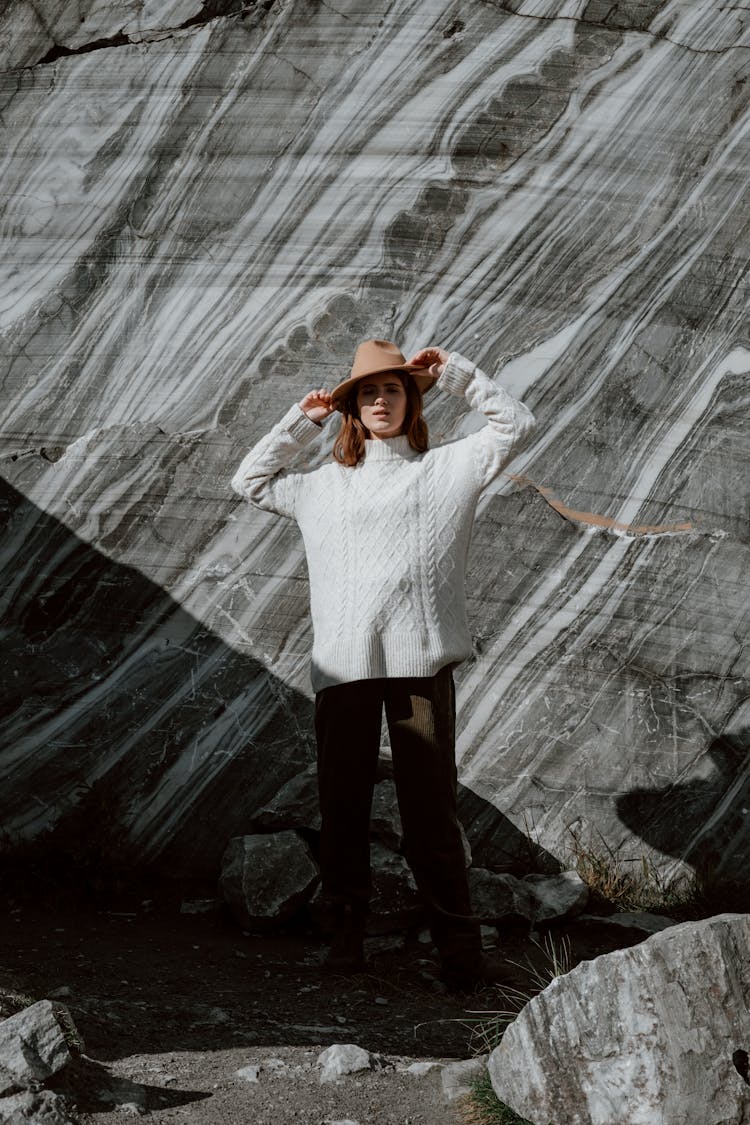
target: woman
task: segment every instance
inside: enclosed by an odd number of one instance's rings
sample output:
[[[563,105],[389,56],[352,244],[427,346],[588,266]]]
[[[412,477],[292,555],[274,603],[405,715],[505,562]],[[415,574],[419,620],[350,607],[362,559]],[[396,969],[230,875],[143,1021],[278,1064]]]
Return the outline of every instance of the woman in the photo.
[[[320,861],[324,896],[334,905],[335,933],[327,964],[340,971],[362,968],[364,923],[370,892],[369,817],[378,760],[382,714],[385,706],[406,856],[428,908],[431,933],[442,959],[444,980],[462,989],[496,977],[496,969],[482,953],[478,919],[472,917],[461,832],[456,813],[455,702],[452,669],[473,651],[465,607],[465,566],[477,500],[534,424],[530,411],[462,356],[434,346],[421,349],[407,362],[394,343],[371,339],[358,346],[350,376],[332,391],[310,390],[244,458],[231,485],[256,505],[298,521],[307,553],[314,638],[312,657],[321,816]],[[466,438],[429,449],[421,395],[435,383],[485,414],[488,424]],[[291,471],[293,459],[319,434],[323,421],[338,410],[343,417],[332,460],[308,472]]]

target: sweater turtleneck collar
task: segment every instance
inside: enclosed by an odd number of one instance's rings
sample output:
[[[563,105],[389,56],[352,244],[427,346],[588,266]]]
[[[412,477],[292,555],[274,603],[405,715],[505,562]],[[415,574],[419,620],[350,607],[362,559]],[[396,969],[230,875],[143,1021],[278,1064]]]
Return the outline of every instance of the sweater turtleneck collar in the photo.
[[[407,435],[401,434],[391,438],[377,439],[365,439],[365,463],[411,459],[417,455],[417,451],[410,446]]]

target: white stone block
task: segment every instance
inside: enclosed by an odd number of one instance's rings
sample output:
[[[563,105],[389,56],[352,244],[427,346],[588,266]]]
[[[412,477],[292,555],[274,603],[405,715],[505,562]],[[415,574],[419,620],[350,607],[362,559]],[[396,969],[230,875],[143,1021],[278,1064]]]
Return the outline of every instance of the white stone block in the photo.
[[[568,1125],[742,1125],[750,1119],[750,1087],[747,1074],[750,1044],[750,915],[724,915],[671,927],[634,946],[584,962],[552,983],[524,1007],[489,1058],[489,1072],[497,1097],[535,1125],[561,1121]]]

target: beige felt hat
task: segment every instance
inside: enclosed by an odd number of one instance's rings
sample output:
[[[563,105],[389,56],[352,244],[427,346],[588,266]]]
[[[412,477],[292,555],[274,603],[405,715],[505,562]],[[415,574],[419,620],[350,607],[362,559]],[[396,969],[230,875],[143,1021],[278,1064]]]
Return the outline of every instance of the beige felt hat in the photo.
[[[395,344],[389,341],[372,339],[361,343],[356,350],[350,376],[332,390],[332,400],[335,408],[341,410],[349,392],[355,383],[366,377],[391,371],[399,371],[411,375],[421,392],[428,390],[437,380],[437,376],[431,373],[429,368],[407,363],[404,356]]]

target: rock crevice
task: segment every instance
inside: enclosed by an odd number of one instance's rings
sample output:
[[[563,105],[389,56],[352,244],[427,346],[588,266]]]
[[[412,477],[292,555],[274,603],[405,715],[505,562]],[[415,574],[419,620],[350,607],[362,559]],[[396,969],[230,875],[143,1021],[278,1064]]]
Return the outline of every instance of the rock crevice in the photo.
[[[145,29],[137,35],[128,34],[123,30],[107,36],[101,36],[84,43],[71,46],[54,38],[54,31],[50,28],[45,28],[52,40],[52,45],[40,58],[23,66],[25,70],[54,63],[60,59],[114,48],[134,46],[144,42],[159,41],[175,37],[181,33],[205,26],[217,20],[235,16],[243,17],[253,12],[263,15],[276,4],[277,0],[204,0],[200,10],[175,26],[156,26]]]

